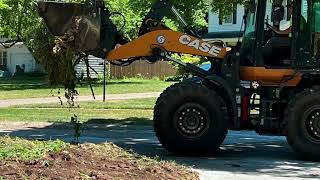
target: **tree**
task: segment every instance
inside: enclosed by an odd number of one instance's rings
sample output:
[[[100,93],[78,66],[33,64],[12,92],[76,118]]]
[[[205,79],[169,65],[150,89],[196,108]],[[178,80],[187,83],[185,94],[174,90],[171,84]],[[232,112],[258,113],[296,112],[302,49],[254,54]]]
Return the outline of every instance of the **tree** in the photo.
[[[189,24],[197,29],[201,29],[207,27],[207,23],[205,19],[205,17],[207,13],[209,8],[209,4],[207,1],[193,0],[172,0],[173,3],[182,14]],[[137,23],[139,28],[140,27],[142,19],[147,13],[151,7],[152,5],[156,0],[138,0],[140,1],[132,0],[125,0],[129,3],[127,5],[133,12],[133,13],[139,16],[138,23]],[[169,27],[175,29],[179,27],[179,25],[176,21],[175,17],[170,14],[167,15],[169,16],[165,18],[164,21]],[[120,9],[123,7],[119,7]]]
[[[8,7],[7,4],[4,3],[3,0],[0,0],[0,11],[1,11],[6,8]],[[0,25],[0,32],[4,30],[1,29],[3,29]]]
[[[7,4],[5,4],[3,0],[0,0],[0,10],[4,9],[8,7]]]
[[[2,27],[2,30],[0,31],[0,35],[7,37],[14,37],[19,36],[20,38],[24,38],[30,34],[32,32],[33,28],[37,26],[40,22],[36,12],[33,8],[34,4],[37,0],[1,0],[4,5],[5,3],[5,8],[3,8],[0,12],[0,27]]]
[[[182,14],[189,24],[196,29],[200,29],[207,28],[207,23],[205,18],[208,12],[209,11],[218,12],[219,10],[221,14],[227,14],[233,11],[234,4],[242,4],[245,0],[172,0],[173,3]],[[124,32],[125,36],[131,39],[136,36],[140,26],[143,18],[156,0],[108,0],[106,2],[109,8],[113,11],[119,12],[125,15],[127,22]],[[169,15],[170,19],[166,18],[164,20],[166,24],[170,27],[175,29],[180,25],[175,21],[175,17]],[[120,21],[118,17],[118,25],[122,24],[121,23],[121,19]]]
[[[32,32],[33,28],[39,25],[40,21],[33,7],[37,0],[0,0],[0,28],[1,26],[0,35],[3,36],[11,36],[15,37],[18,33],[22,36],[28,36],[29,32]],[[209,9],[210,4],[213,12],[219,11],[226,12],[232,10],[232,6],[236,3],[243,3],[244,0],[171,0],[180,11],[189,23],[193,26],[200,28],[206,26],[204,18]],[[120,12],[125,15],[127,22],[125,29],[123,31],[126,36],[132,38],[137,34],[137,30],[143,18],[155,0],[106,0],[106,3],[111,10],[114,11]],[[82,2],[86,0],[69,0],[67,1]],[[118,18],[118,26],[124,23]],[[168,24],[173,25],[172,21],[166,19]]]
[[[49,84],[54,85],[63,85],[66,89],[70,89],[75,90],[75,85],[73,81],[75,80],[75,73],[73,65],[75,60],[75,54],[69,49],[60,49],[55,51],[56,41],[55,37],[50,34],[50,33],[43,22],[39,26],[35,27],[33,33],[33,35],[29,37],[33,40],[25,42],[28,47],[33,54],[38,63],[42,64],[47,71],[48,75]]]
[[[34,8],[34,4],[38,1],[36,0],[0,0],[2,9],[0,12],[0,30],[0,36],[8,37],[12,37],[17,41],[23,41],[26,46],[27,46],[34,56],[37,62],[43,65],[48,73],[48,77],[50,85],[64,85],[65,88],[74,91],[75,87],[74,81],[75,77],[74,69],[71,65],[75,58],[75,54],[69,50],[65,49],[60,51],[54,52],[53,50],[55,46],[55,38],[49,32]]]

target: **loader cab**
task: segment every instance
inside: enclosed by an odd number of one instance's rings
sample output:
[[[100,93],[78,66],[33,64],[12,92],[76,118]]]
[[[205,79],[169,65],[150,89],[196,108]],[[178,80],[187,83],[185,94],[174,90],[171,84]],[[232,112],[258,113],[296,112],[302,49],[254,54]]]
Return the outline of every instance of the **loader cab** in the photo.
[[[243,55],[241,58],[241,64],[246,66],[269,67],[288,67],[291,62],[291,48],[292,32],[287,34],[280,32],[282,24],[288,24],[292,21],[291,14],[291,7],[289,4],[292,0],[253,0],[246,3],[245,28],[245,34],[241,49],[241,54]]]
[[[246,11],[244,19],[245,25],[245,31],[242,44],[240,50],[241,58],[241,65],[244,66],[265,67],[271,69],[278,68],[288,69],[295,68],[302,69],[319,67],[320,53],[320,0],[252,0],[246,3]],[[289,24],[288,34],[285,34],[283,28],[281,31],[281,24]]]

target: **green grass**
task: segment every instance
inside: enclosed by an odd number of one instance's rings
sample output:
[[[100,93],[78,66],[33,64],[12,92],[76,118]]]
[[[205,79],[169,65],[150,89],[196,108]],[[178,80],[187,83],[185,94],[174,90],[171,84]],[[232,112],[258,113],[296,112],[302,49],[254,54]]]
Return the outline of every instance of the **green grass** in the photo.
[[[66,105],[62,106],[58,103],[52,104],[44,104],[24,105],[7,108],[0,108],[0,121],[32,122],[59,122],[63,123],[70,122],[70,119],[73,114],[77,114],[81,122],[86,123],[106,123],[129,122],[139,125],[144,125],[152,123],[151,119],[153,118],[153,108],[157,98],[150,98],[148,99],[141,99],[123,100],[107,102],[80,102],[78,108],[69,109]]]
[[[107,102],[106,103],[100,102],[80,102],[78,108],[69,109],[66,105],[62,106],[58,103],[50,104],[44,104],[24,105],[7,108],[0,108],[0,121],[41,122],[62,122],[60,123],[70,122],[70,119],[73,114],[77,114],[81,122],[86,123],[106,123],[129,122],[139,125],[143,125],[152,123],[151,119],[153,118],[153,108],[156,102],[156,98],[149,98],[147,99],[141,99],[123,100]]]
[[[65,143],[59,140],[53,141],[30,141],[18,138],[13,138],[0,136],[0,160],[33,160],[42,158],[46,153],[51,152],[58,152],[67,147],[68,145]]]
[[[82,109],[125,109],[130,110],[128,109],[141,110],[151,110],[154,108],[155,104],[157,98],[148,98],[146,99],[139,99],[123,100],[104,102],[99,101],[97,102],[80,102],[76,104]],[[27,108],[46,109],[50,108],[53,109],[64,109],[68,107],[67,104],[61,105],[57,100],[57,103],[51,104],[38,104],[26,105],[14,106],[14,108]]]
[[[75,112],[79,116],[79,120],[83,122],[105,123],[107,121],[124,121],[122,120],[130,121],[137,120],[137,118],[145,120],[146,119],[151,119],[154,113],[150,110],[135,110],[131,109],[125,110],[118,110],[110,109],[112,110],[96,109],[78,109],[74,111],[70,111],[67,109],[22,109],[6,108],[4,109],[0,109],[0,121],[12,121],[35,122],[70,122],[70,118]]]
[[[9,78],[0,78],[0,99],[7,99],[30,98],[45,97],[49,97],[53,95],[58,95],[59,89],[64,89],[61,87],[50,87],[47,82],[45,78]],[[160,92],[169,86],[173,84],[173,82],[167,82],[159,80],[153,79],[149,80],[136,78],[129,78],[131,79],[113,80],[109,80],[107,87],[107,93],[110,94],[140,93],[147,92]],[[88,84],[83,84],[82,86],[78,85],[77,89],[80,96],[91,95],[91,91]],[[94,90],[96,95],[102,95],[103,91],[103,84],[99,83],[94,83]]]

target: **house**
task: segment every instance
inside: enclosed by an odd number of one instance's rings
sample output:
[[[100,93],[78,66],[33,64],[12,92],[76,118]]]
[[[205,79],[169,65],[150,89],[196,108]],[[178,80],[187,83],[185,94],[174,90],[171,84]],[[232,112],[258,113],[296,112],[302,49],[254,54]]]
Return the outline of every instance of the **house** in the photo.
[[[227,44],[228,45],[232,46],[236,44],[239,39],[239,37],[242,37],[244,29],[244,24],[243,18],[245,14],[245,9],[244,5],[240,5],[238,4],[232,13],[225,15],[221,19],[221,14],[218,13],[220,12],[214,12],[211,10],[209,11],[208,26],[208,31],[209,33],[207,35],[203,36],[203,38],[210,41],[211,40],[221,40]],[[271,1],[267,1],[267,5],[266,18],[264,19],[268,20],[269,24],[272,24],[272,3]],[[283,0],[282,6],[287,7],[288,2],[292,1],[290,0]],[[289,21],[287,8],[285,8],[285,14],[284,18]]]
[[[0,70],[8,71],[12,76],[16,74],[16,72],[20,70],[24,72],[29,73],[28,72],[43,71],[43,70],[42,66],[37,63],[36,62],[33,56],[26,46],[21,42],[18,42],[10,48],[5,48],[2,46],[0,46]]]
[[[5,48],[2,46],[0,46],[0,70],[7,71],[9,72],[11,76],[16,75],[17,71],[21,70],[26,73],[34,72],[38,71],[43,72],[44,68],[39,64],[36,61],[32,54],[24,44],[20,42],[16,43],[16,44],[9,48]],[[89,62],[90,66],[95,70],[90,69],[90,76],[93,78],[103,77],[103,68],[104,68],[103,64],[104,60],[91,56],[89,58]],[[86,66],[84,62],[80,62],[75,68],[78,77],[82,76],[86,77],[87,76],[86,71]]]
[[[215,33],[222,32],[238,32],[244,30],[242,29],[241,29],[243,18],[245,11],[245,9],[243,5],[237,5],[233,12],[227,15],[223,15],[225,16],[222,19],[218,12],[213,12],[211,9],[209,12],[208,32],[217,32]]]

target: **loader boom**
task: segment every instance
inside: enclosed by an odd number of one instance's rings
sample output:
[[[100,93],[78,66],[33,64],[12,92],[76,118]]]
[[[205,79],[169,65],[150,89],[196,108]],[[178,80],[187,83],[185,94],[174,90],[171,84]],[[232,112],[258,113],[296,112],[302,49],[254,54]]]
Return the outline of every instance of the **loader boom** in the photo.
[[[110,61],[114,61],[118,60],[134,58],[155,56],[156,55],[153,50],[156,48],[164,50],[162,51],[164,52],[179,53],[195,55],[222,59],[226,56],[226,48],[222,48],[204,41],[180,32],[176,32],[171,30],[156,30],[148,33],[122,46],[113,50],[107,55],[106,59]]]

